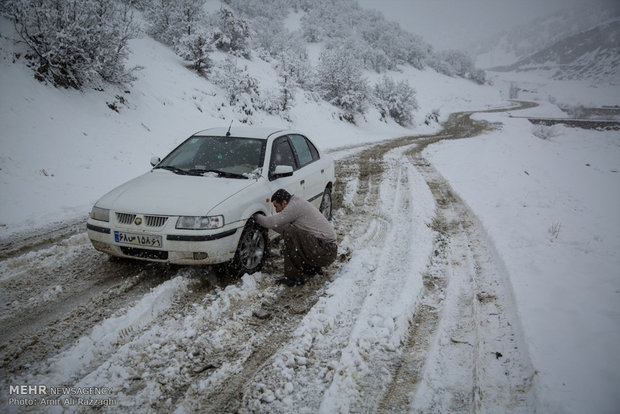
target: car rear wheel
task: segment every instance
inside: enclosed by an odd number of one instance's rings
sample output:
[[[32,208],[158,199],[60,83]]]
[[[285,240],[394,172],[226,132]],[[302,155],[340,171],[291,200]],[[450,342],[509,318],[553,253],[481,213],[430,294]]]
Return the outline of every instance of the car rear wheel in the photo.
[[[325,188],[319,209],[320,211],[326,219],[331,220],[332,216],[332,207],[331,186],[330,188],[329,186]]]
[[[258,271],[262,268],[267,252],[268,241],[266,231],[260,226],[251,220],[244,229],[239,241],[235,256],[232,261],[228,266],[228,273],[236,277],[241,276],[246,273],[251,274]]]

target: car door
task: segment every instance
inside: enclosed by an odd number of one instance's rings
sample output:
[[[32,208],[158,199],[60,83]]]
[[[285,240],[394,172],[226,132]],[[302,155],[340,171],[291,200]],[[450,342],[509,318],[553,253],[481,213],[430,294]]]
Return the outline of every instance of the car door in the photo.
[[[313,203],[318,208],[320,204],[322,195],[326,184],[324,167],[319,160],[319,153],[315,146],[304,136],[297,134],[290,134],[289,138],[295,152],[299,166],[298,178],[303,182],[305,198]]]
[[[291,194],[306,198],[304,187],[304,179],[299,177],[298,171],[299,167],[291,144],[287,136],[283,136],[275,139],[272,145],[269,163],[269,170],[268,174],[270,186],[272,191],[282,188],[288,191]],[[293,169],[293,175],[286,177],[278,177],[274,176],[275,167],[279,165],[291,166]]]

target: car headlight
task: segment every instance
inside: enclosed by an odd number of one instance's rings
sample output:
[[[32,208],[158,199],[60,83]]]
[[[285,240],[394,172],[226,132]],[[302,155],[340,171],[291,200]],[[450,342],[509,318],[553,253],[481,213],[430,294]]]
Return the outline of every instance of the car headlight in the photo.
[[[191,229],[195,230],[202,229],[216,229],[224,226],[224,218],[221,214],[217,216],[180,216],[177,221],[176,226],[177,229]]]
[[[92,219],[100,221],[109,222],[109,216],[110,210],[94,206],[91,211],[90,216]]]

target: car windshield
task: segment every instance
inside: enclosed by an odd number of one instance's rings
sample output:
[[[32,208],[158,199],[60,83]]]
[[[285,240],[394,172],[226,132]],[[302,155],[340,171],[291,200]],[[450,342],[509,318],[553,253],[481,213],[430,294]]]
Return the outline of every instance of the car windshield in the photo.
[[[156,167],[170,170],[178,174],[201,175],[215,175],[232,178],[248,178],[260,173],[260,169],[264,156],[266,140],[258,139],[235,137],[203,136],[194,136],[184,142],[160,162]]]

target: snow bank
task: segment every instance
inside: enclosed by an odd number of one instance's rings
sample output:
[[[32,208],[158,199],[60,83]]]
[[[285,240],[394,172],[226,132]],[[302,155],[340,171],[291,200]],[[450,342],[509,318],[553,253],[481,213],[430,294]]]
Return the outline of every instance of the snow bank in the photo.
[[[599,132],[555,126],[550,133],[550,139],[541,139],[532,134],[533,127],[527,120],[508,119],[505,114],[483,115],[485,119],[504,122],[503,130],[472,139],[437,144],[426,150],[426,155],[470,206],[486,228],[507,266],[533,364],[538,371],[539,396],[544,412],[580,413],[585,412],[611,413],[616,411],[620,401],[617,391],[620,387],[620,355],[616,352],[620,339],[620,282],[617,277],[620,266],[620,215],[620,144],[617,131]]]

